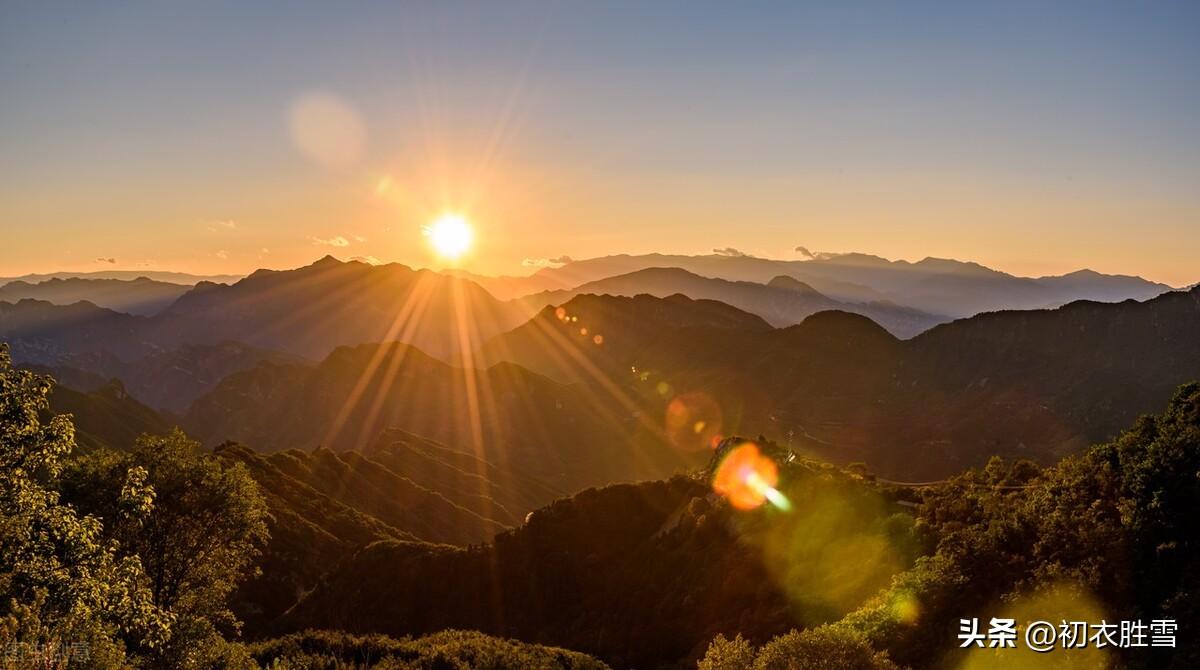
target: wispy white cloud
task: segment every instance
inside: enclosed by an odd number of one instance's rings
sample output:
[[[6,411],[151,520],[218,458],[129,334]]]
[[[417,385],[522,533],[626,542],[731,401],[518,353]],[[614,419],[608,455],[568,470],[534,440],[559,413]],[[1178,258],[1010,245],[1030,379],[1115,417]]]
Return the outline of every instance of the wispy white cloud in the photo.
[[[355,234],[356,235],[352,235],[352,238],[357,242],[362,243],[368,241],[366,240],[368,239],[363,236]]]
[[[231,220],[222,220],[211,222],[206,228],[211,232],[229,231],[236,230],[238,227],[235,221]]]
[[[546,267],[558,267],[573,262],[571,256],[563,255],[555,258],[526,258],[522,260],[521,265],[525,267],[545,268]]]
[[[229,256],[227,251],[222,249],[223,250],[218,250],[215,254],[216,257],[222,260],[227,260]]]
[[[335,236],[331,238],[320,238],[315,236],[310,238],[314,244],[321,246],[346,247],[351,243],[343,236]]]
[[[365,256],[354,256],[349,259],[351,261],[356,261],[365,263],[371,265],[379,265],[383,263],[376,257],[369,255]]]

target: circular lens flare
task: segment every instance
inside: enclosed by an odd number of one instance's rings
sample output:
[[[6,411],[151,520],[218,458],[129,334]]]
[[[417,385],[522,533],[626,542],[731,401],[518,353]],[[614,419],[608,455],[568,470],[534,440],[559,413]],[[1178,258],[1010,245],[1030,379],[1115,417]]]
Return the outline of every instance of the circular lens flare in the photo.
[[[448,213],[440,216],[433,222],[424,228],[424,233],[433,249],[438,255],[449,260],[456,260],[468,251],[473,241],[473,232],[469,224],[464,217],[458,214]]]
[[[723,458],[716,471],[713,482],[714,491],[729,500],[730,504],[741,510],[753,510],[769,501],[777,507],[786,511],[790,506],[786,498],[775,488],[778,483],[778,468],[775,462],[762,454],[756,444],[748,442],[735,447]]]
[[[665,417],[665,427],[667,436],[673,446],[684,451],[702,451],[714,448],[722,437],[722,415],[719,405],[709,396],[701,392],[689,392],[675,397],[667,405]]]

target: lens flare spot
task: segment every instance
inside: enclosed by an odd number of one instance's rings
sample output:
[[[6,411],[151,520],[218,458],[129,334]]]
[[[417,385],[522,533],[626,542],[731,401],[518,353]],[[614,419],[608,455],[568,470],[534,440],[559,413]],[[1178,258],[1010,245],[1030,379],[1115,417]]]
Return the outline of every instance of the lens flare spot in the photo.
[[[585,336],[588,334],[588,328],[584,327],[580,329],[580,335]]]
[[[558,307],[555,311],[556,318],[561,321],[567,318],[566,310],[562,307]]]
[[[920,617],[920,604],[916,597],[908,593],[902,593],[896,595],[891,603],[891,612],[893,619],[903,624],[912,625],[916,624]]]
[[[598,345],[602,345],[604,341],[603,335],[598,334],[593,337],[594,344]]]
[[[713,484],[714,491],[728,500],[733,507],[742,510],[750,510],[758,508],[768,501],[784,511],[791,510],[790,502],[775,488],[778,483],[778,468],[774,461],[762,454],[756,444],[748,442],[732,449],[720,463],[715,474]]]
[[[677,448],[686,451],[703,451],[711,448],[714,438],[717,438],[722,428],[722,413],[717,403],[709,396],[701,392],[693,392],[677,395],[667,405],[664,423],[665,431],[671,444]]]
[[[299,150],[317,162],[332,167],[346,167],[355,163],[361,155],[365,139],[364,125],[358,113],[348,104],[336,96],[325,93],[308,93],[298,98],[289,109],[289,129],[293,142]]]
[[[660,381],[656,386],[656,390],[658,394],[664,396],[670,394],[671,390],[671,385],[664,381]]]

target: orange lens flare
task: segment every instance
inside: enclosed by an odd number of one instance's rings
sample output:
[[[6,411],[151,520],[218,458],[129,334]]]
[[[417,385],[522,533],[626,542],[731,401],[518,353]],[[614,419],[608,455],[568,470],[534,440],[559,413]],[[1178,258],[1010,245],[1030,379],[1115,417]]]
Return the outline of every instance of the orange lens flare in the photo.
[[[761,454],[757,444],[747,442],[731,450],[720,463],[714,477],[713,486],[715,492],[729,500],[730,504],[741,510],[754,510],[769,501],[786,510],[786,500],[775,487],[778,483],[778,468],[774,461]]]
[[[722,438],[722,413],[717,403],[709,396],[701,392],[691,392],[676,396],[667,405],[664,423],[668,439],[675,448],[685,451],[701,451],[712,449]]]

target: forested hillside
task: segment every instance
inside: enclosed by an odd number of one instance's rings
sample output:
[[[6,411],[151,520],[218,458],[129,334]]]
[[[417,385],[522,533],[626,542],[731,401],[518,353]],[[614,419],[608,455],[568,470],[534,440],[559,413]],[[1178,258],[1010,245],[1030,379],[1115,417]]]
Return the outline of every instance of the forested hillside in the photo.
[[[774,329],[738,324],[671,323],[657,314],[699,304],[674,298],[581,296],[556,309],[546,309],[530,322],[490,342],[484,349],[487,360],[509,360],[560,379],[595,380],[602,371],[606,387],[629,397],[649,399],[647,414],[665,415],[674,398],[684,398],[682,411],[722,424],[725,432],[758,432],[838,463],[864,461],[879,474],[896,479],[935,479],[984,463],[993,455],[1029,458],[1047,464],[1114,434],[1122,425],[1166,402],[1175,387],[1200,375],[1200,291],[1192,289],[1141,302],[1110,304],[1078,302],[1053,310],[998,312],[944,324],[908,341],[899,340],[863,316],[834,312],[817,313],[793,328]],[[595,346],[590,333],[603,333],[603,346]]]

